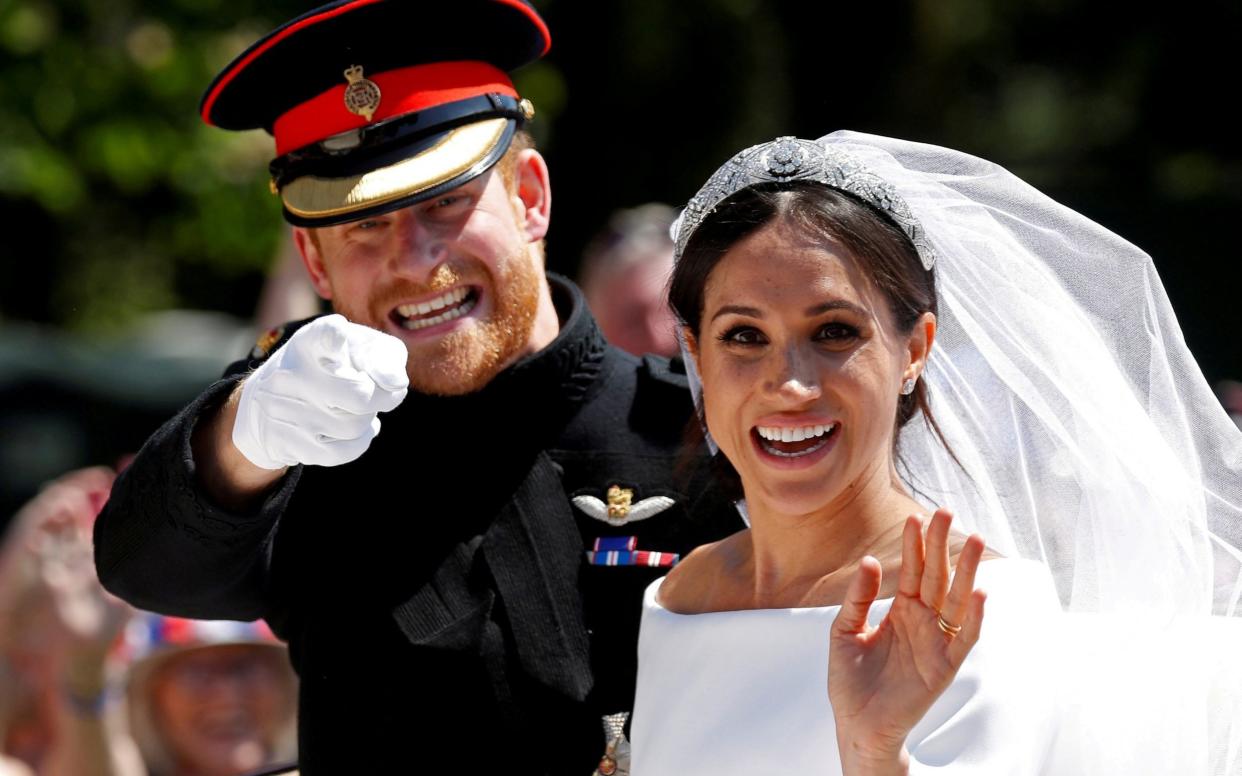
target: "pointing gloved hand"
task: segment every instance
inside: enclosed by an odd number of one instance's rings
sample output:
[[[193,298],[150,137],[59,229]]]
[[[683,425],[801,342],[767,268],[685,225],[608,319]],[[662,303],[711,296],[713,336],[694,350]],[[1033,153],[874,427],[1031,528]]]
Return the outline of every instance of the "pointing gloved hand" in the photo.
[[[406,347],[397,337],[346,320],[342,315],[336,314],[316,319],[295,332],[290,339],[244,381],[232,434],[233,445],[254,465],[268,470],[303,463],[330,467],[358,459],[381,429],[377,413],[393,410],[407,395]]]

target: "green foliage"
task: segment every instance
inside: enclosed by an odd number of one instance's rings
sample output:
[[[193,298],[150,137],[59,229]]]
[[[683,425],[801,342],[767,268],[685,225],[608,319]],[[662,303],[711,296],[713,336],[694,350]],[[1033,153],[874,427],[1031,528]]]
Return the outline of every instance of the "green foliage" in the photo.
[[[1239,350],[1221,335],[1242,277],[1235,261],[1225,275],[1207,265],[1218,255],[1219,223],[1242,207],[1242,169],[1230,109],[1241,6],[1234,0],[1191,0],[1172,8],[1124,8],[1078,0],[894,0],[882,3],[796,3],[791,0],[536,0],[554,35],[550,57],[515,74],[519,89],[536,103],[535,135],[549,160],[557,196],[549,259],[552,268],[573,274],[581,248],[614,208],[654,200],[682,203],[720,161],[742,146],[785,133],[813,137],[844,127],[952,145],[998,161],[1062,200],[1173,262],[1159,265],[1193,347],[1217,360],[1219,373],[1242,373]],[[96,331],[114,329],[135,313],[170,306],[209,308],[247,315],[282,231],[277,200],[268,192],[266,165],[274,149],[266,133],[227,133],[204,126],[196,114],[200,94],[218,70],[268,29],[309,9],[310,2],[238,0],[0,0],[0,216],[5,230],[0,315]]]
[[[0,3],[0,195],[6,234],[32,238],[28,251],[5,250],[7,279],[0,292],[5,317],[29,318],[95,332],[121,327],[134,314],[171,306],[224,307],[246,315],[250,300],[207,298],[201,292],[220,288],[221,282],[199,282],[205,277],[257,284],[279,240],[279,208],[267,188],[266,165],[273,148],[265,133],[226,133],[203,126],[196,113],[200,95],[217,71],[265,30],[304,9],[301,4],[185,0],[157,7],[97,0],[7,0]],[[30,298],[25,289],[31,284],[48,289],[45,298]]]

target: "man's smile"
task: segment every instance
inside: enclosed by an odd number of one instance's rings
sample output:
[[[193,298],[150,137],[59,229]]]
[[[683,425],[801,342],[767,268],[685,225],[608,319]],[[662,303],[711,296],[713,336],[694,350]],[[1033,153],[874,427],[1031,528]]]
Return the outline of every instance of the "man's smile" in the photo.
[[[404,329],[412,331],[423,330],[453,321],[466,315],[474,309],[480,297],[479,289],[472,286],[459,286],[425,301],[407,303],[397,306],[390,314],[390,319]]]

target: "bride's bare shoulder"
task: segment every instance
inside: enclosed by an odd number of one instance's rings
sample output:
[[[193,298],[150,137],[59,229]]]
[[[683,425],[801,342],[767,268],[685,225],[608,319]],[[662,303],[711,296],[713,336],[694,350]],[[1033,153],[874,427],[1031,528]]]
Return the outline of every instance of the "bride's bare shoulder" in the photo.
[[[692,614],[714,611],[720,598],[727,595],[730,580],[736,576],[737,568],[749,545],[749,532],[743,530],[724,539],[698,547],[681,560],[665,578],[658,591],[657,603],[665,609],[678,614]]]

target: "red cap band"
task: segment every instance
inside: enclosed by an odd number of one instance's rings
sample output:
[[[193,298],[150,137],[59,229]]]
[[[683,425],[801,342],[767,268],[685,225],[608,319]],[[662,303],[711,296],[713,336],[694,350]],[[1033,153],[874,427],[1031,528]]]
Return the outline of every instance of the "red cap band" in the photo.
[[[516,89],[504,71],[492,65],[477,61],[458,61],[417,65],[376,74],[364,73],[365,78],[375,83],[380,89],[381,100],[370,121],[349,111],[344,100],[347,83],[343,72],[341,84],[289,110],[276,120],[273,127],[278,156],[351,129],[361,128],[380,121],[468,98],[494,93],[517,97]]]

